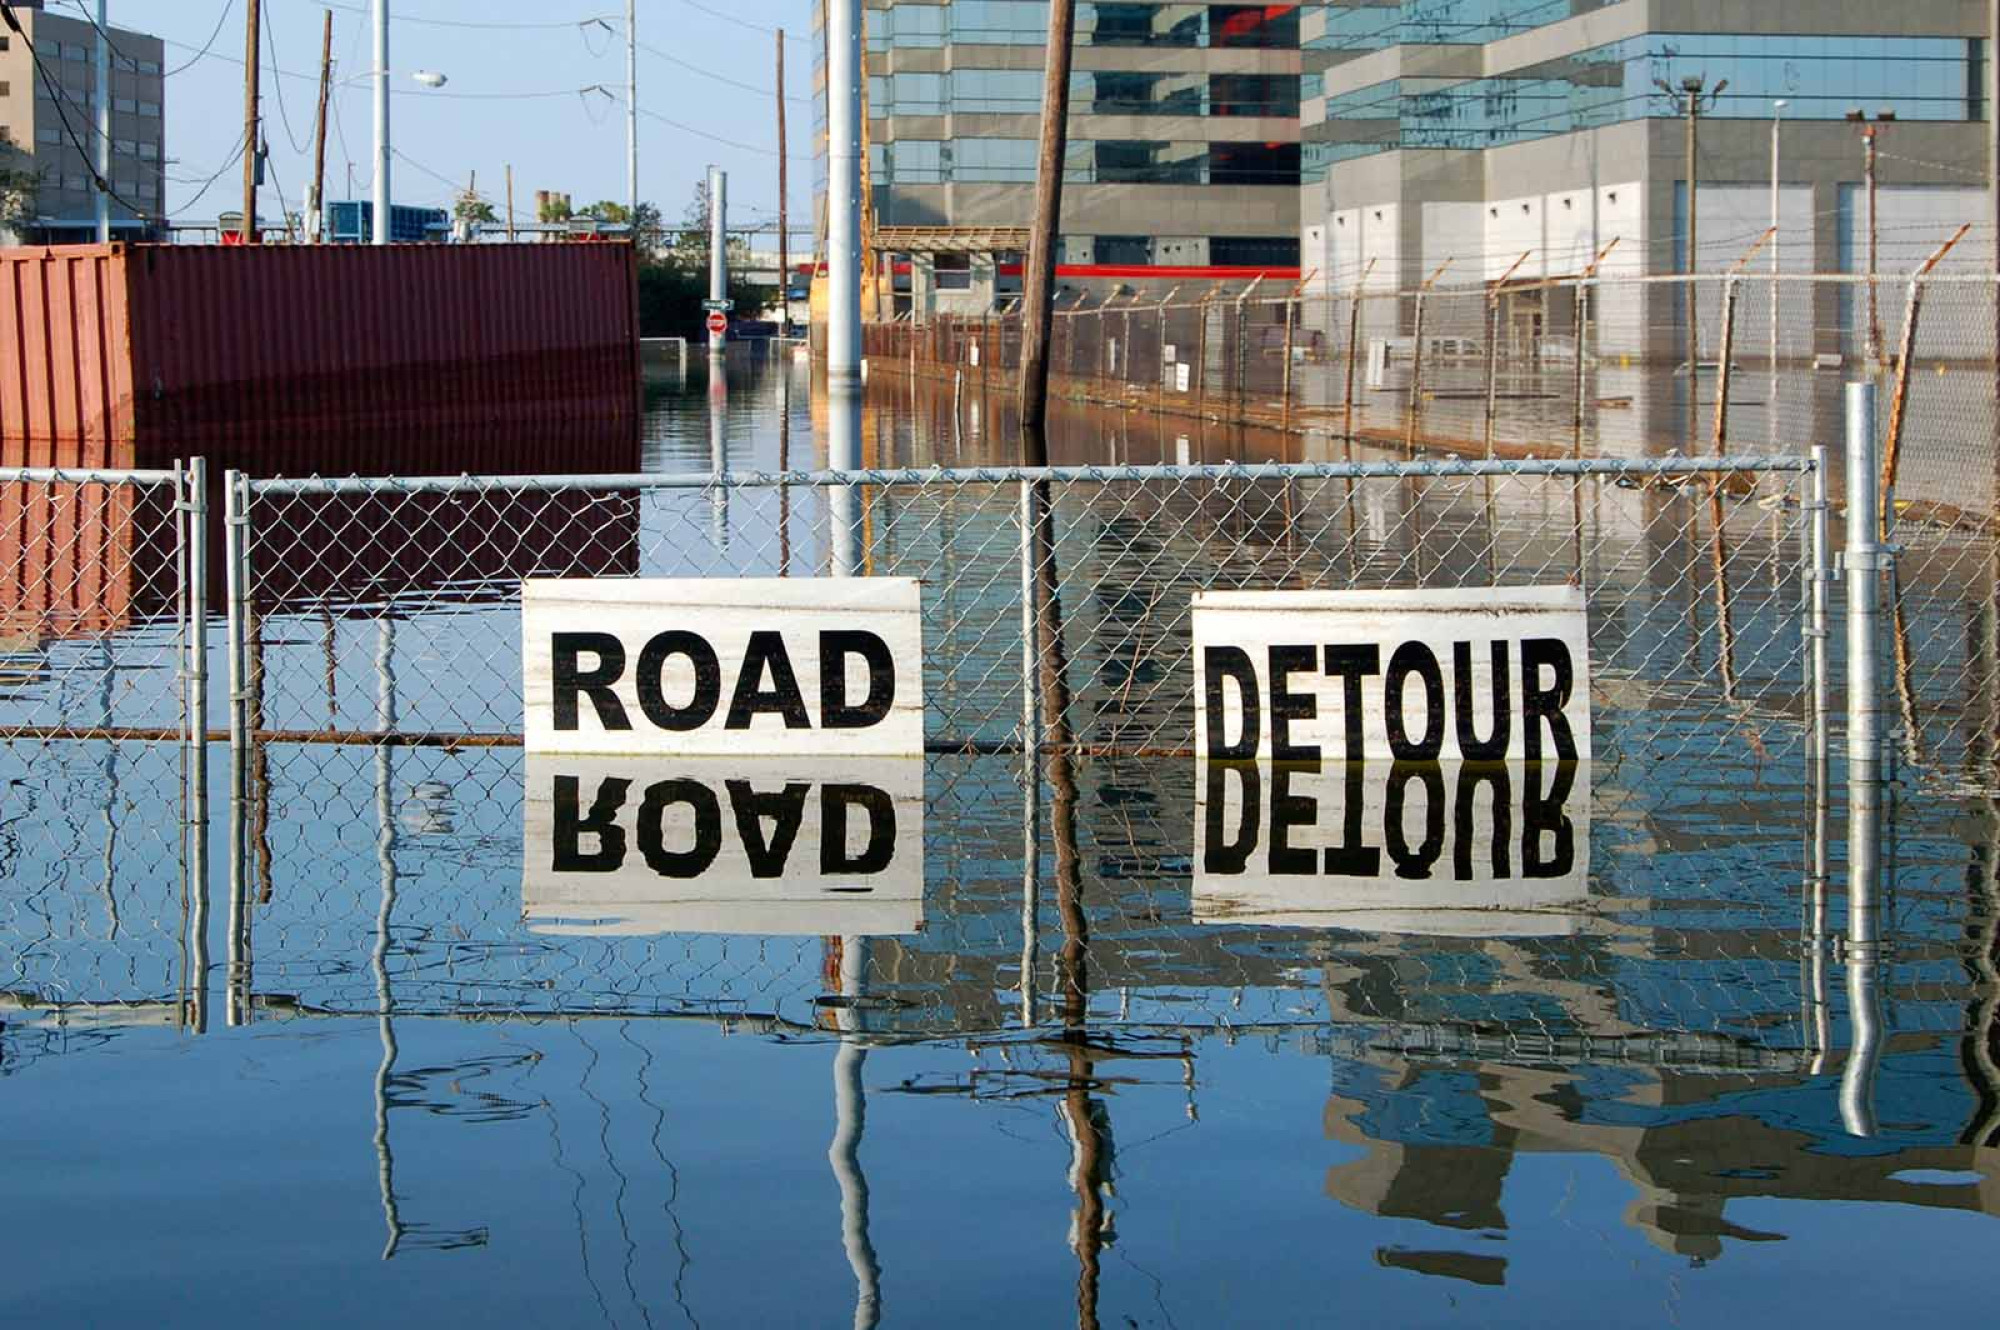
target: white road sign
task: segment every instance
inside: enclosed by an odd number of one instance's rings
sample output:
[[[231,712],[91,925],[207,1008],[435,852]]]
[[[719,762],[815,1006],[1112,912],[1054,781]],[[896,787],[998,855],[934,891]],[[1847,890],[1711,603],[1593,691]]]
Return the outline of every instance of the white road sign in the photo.
[[[920,929],[923,885],[923,762],[920,757],[807,759],[605,758],[530,753],[527,763],[523,915],[538,932],[561,933],[701,932],[847,936],[909,934]]]
[[[674,756],[838,755],[847,757],[919,755],[923,750],[922,639],[919,584],[913,579],[707,579],[527,580],[523,586],[523,652],[526,747],[532,752]]]
[[[1197,592],[1194,601],[1197,753],[1206,759],[1285,762],[1424,761],[1587,761],[1591,755],[1586,615],[1579,587]]]

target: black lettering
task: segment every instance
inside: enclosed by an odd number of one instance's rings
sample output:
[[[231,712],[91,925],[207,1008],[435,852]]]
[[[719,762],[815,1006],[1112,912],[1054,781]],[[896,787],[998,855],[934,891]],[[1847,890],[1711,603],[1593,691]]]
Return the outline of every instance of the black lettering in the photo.
[[[1524,725],[1524,757],[1530,763],[1542,760],[1541,718],[1547,718],[1558,762],[1574,762],[1579,755],[1568,719],[1563,713],[1574,685],[1573,663],[1568,647],[1558,638],[1528,638],[1522,642],[1522,709]],[[1554,681],[1550,688],[1541,688],[1541,669],[1546,665],[1553,671]]]
[[[1471,643],[1462,641],[1453,643],[1454,699],[1458,745],[1461,757],[1467,761],[1497,761],[1505,758],[1511,735],[1512,709],[1508,642],[1496,639],[1490,646],[1491,672],[1492,732],[1485,741],[1478,739],[1475,734],[1472,677]]]
[[[1240,875],[1246,871],[1249,858],[1257,846],[1262,817],[1260,773],[1256,763],[1205,762],[1206,785],[1204,871],[1215,874]],[[1227,778],[1232,772],[1240,775],[1243,791],[1243,809],[1234,841],[1226,837],[1226,808]]]
[[[1364,760],[1362,678],[1381,673],[1380,648],[1375,645],[1327,644],[1324,649],[1324,671],[1328,676],[1340,678],[1343,683],[1342,700],[1345,734],[1345,760],[1352,764]]]
[[[1363,826],[1366,766],[1360,760],[1343,763],[1345,771],[1343,795],[1343,826],[1341,843],[1324,850],[1324,873],[1333,876],[1372,878],[1380,873],[1380,849],[1366,844]],[[1358,692],[1358,679],[1354,687]]]
[[[1455,802],[1453,863],[1454,879],[1462,882],[1471,880],[1475,817],[1474,799],[1479,786],[1486,785],[1490,791],[1492,813],[1491,860],[1493,876],[1504,879],[1509,876],[1509,843],[1511,839],[1511,785],[1508,768],[1500,763],[1465,763],[1459,770]]]
[[[1444,853],[1444,769],[1434,762],[1396,762],[1389,767],[1389,789],[1383,803],[1382,814],[1390,861],[1396,865],[1396,876],[1418,883],[1428,879],[1439,855]],[[1409,840],[1403,833],[1403,796],[1414,779],[1424,784],[1424,840],[1412,854]]]
[[[648,786],[638,815],[637,838],[642,855],[650,868],[662,877],[685,880],[697,877],[712,865],[721,848],[721,819],[719,799],[707,783],[691,779],[671,779]],[[664,818],[667,809],[678,804],[686,804],[694,813],[694,842],[688,850],[676,851],[665,848]]]
[[[1388,742],[1392,757],[1399,761],[1432,761],[1440,754],[1444,736],[1444,691],[1441,671],[1434,653],[1421,642],[1404,642],[1392,653],[1384,680],[1384,701]],[[1414,673],[1424,684],[1426,720],[1423,741],[1413,743],[1407,735],[1403,694],[1407,680]]]
[[[725,730],[747,730],[754,715],[773,714],[781,716],[787,729],[810,729],[811,725],[799,686],[780,633],[768,629],[751,632],[742,667],[725,720]],[[771,675],[772,686],[767,690],[760,685],[767,670]]]
[[[626,832],[617,824],[616,815],[622,807],[631,782],[618,778],[605,778],[599,784],[588,815],[580,818],[579,777],[558,775],[554,779],[552,872],[609,873],[621,867],[626,851]],[[585,852],[579,843],[585,834],[597,837],[597,850]]]
[[[1207,755],[1210,759],[1247,760],[1257,756],[1261,732],[1261,706],[1254,666],[1247,652],[1235,646],[1210,646],[1203,649],[1204,703],[1206,711]],[[1234,680],[1241,703],[1243,730],[1236,743],[1230,744],[1225,741],[1225,712],[1222,690],[1224,680]]]
[[[862,630],[826,630],[820,633],[821,727],[828,730],[864,728],[878,724],[888,715],[896,695],[896,665],[885,642],[878,634]],[[846,661],[849,656],[859,656],[868,670],[867,691],[861,703],[852,706],[846,699]]]
[[[790,782],[778,793],[758,794],[744,780],[727,780],[726,784],[737,833],[744,847],[754,880],[781,877],[803,821],[806,801],[811,789],[810,782]],[[766,817],[776,822],[768,839],[763,834],[763,821]]]
[[[627,659],[622,641],[610,634],[595,632],[556,632],[551,634],[551,677],[554,727],[558,732],[578,729],[578,694],[588,694],[601,727],[606,730],[631,730],[625,711],[611,686],[623,673]],[[579,654],[591,651],[598,657],[596,668],[586,672],[579,668]]]
[[[1295,828],[1311,828],[1317,823],[1317,800],[1307,796],[1296,796],[1291,793],[1291,782],[1296,774],[1318,774],[1321,765],[1315,760],[1298,767],[1278,766],[1272,770],[1271,835],[1268,857],[1269,871],[1275,875],[1311,875],[1315,872],[1316,858],[1311,848],[1291,846],[1288,834]]]
[[[1293,745],[1290,736],[1290,721],[1312,719],[1317,715],[1317,696],[1312,693],[1295,693],[1288,688],[1289,674],[1313,669],[1315,653],[1312,647],[1304,645],[1273,645],[1268,648],[1268,661],[1272,742],[1271,756],[1274,762],[1318,762],[1321,756],[1319,746],[1307,744]],[[1274,812],[1276,807],[1277,783],[1274,776]]]
[[[1571,761],[1553,762],[1553,775],[1548,795],[1543,797],[1540,790],[1542,764],[1530,762],[1524,770],[1524,824],[1522,840],[1523,874],[1529,878],[1550,878],[1564,876],[1572,870],[1575,856],[1574,826],[1566,811],[1566,804],[1574,786],[1577,763]],[[1543,836],[1554,835],[1554,853],[1546,858],[1541,855]]]
[[[820,867],[822,874],[874,874],[883,871],[892,861],[895,851],[896,817],[893,800],[887,792],[872,785],[829,783],[822,787],[822,833]],[[850,857],[847,853],[847,820],[850,807],[858,807],[867,814],[868,839],[860,855]]]
[[[721,678],[718,657],[706,638],[686,630],[668,630],[651,637],[642,649],[635,684],[642,710],[652,724],[664,730],[682,732],[698,728],[712,720],[720,701]],[[676,707],[665,701],[662,677],[667,660],[674,655],[686,656],[694,671],[694,691],[686,706]]]

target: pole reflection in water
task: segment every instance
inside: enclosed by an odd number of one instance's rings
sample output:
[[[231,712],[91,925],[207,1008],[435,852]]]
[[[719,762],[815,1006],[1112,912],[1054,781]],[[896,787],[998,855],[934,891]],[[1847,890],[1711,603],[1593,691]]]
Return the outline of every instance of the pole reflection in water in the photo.
[[[791,384],[795,366],[789,361],[776,376],[778,397],[778,442],[777,469],[782,473],[791,468],[790,436]],[[778,575],[789,577],[791,561],[791,495],[789,485],[781,485],[778,490],[779,518],[779,548]]]
[[[829,967],[837,977],[839,999],[834,1009],[835,1024],[842,1034],[833,1059],[836,1131],[827,1153],[841,1194],[842,1244],[856,1281],[855,1330],[869,1330],[878,1323],[881,1308],[880,1265],[868,1233],[868,1185],[858,1154],[865,1127],[866,1099],[863,1077],[867,1050],[859,1038],[869,970],[868,939],[844,935],[827,941],[837,955],[838,965]],[[839,577],[858,575],[864,570],[859,496],[852,486],[829,488],[829,575]],[[858,387],[840,386],[829,390],[828,466],[846,471],[859,465],[862,399]]]
[[[1105,1104],[1091,1093],[1095,1086],[1095,1061],[1088,1024],[1088,922],[1082,898],[1082,878],[1077,829],[1077,787],[1068,717],[1069,695],[1052,495],[1047,481],[1024,485],[1022,509],[1024,544],[1033,573],[1028,586],[1032,619],[1026,647],[1035,655],[1025,672],[1041,702],[1039,733],[1031,726],[1028,753],[1043,753],[1051,797],[1058,913],[1063,937],[1057,980],[1063,1025],[1061,1041],[1067,1066],[1067,1079],[1059,1110],[1063,1128],[1072,1148],[1069,1179],[1077,1197],[1068,1239],[1078,1261],[1077,1324],[1087,1330],[1097,1327],[1100,1259],[1113,1230],[1105,1199],[1110,1183],[1109,1115]],[[1033,909],[1032,876],[1026,909]],[[1024,976],[1024,1003],[1032,1003]]]
[[[378,822],[376,842],[380,885],[380,896],[371,966],[376,988],[381,1056],[374,1081],[374,1143],[378,1160],[378,1180],[387,1233],[382,1260],[393,1258],[403,1235],[394,1186],[394,1159],[389,1133],[389,1086],[399,1054],[393,1019],[393,998],[387,964],[398,883],[394,782],[394,747],[382,742],[374,750],[376,811]],[[393,730],[396,720],[393,619],[380,621],[376,656],[378,728],[385,734]]]
[[[711,474],[716,483],[710,487],[712,535],[717,553],[726,549],[728,542],[728,490],[721,482],[727,470],[725,431],[728,414],[728,382],[724,355],[718,348],[709,354],[707,400]]]

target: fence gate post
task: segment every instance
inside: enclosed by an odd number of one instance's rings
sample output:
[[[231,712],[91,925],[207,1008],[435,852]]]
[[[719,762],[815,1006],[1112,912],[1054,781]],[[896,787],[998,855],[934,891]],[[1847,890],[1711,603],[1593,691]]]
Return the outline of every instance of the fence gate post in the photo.
[[[1880,574],[1884,558],[1879,542],[1879,472],[1876,454],[1876,386],[1870,382],[1853,382],[1846,386],[1846,533],[1845,564],[1848,579],[1847,744],[1852,800],[1875,799],[1880,772],[1879,615]]]

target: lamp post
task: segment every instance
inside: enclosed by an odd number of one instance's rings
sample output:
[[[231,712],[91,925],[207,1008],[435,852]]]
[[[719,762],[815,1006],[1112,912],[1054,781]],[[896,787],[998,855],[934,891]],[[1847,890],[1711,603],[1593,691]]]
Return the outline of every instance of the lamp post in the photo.
[[[387,245],[391,239],[391,157],[389,77],[389,0],[373,0],[373,81],[375,177],[373,187],[372,244]]]
[[[1688,389],[1686,423],[1688,451],[1693,454],[1696,425],[1696,393],[1698,382],[1698,333],[1696,273],[1698,261],[1698,190],[1697,149],[1699,116],[1705,108],[1714,106],[1728,85],[1728,79],[1719,80],[1713,90],[1705,91],[1705,76],[1693,73],[1682,78],[1677,88],[1656,77],[1655,86],[1668,96],[1678,114],[1685,117],[1686,194],[1687,210],[1684,299]]]
[[[1790,104],[1785,98],[1773,101],[1773,117],[1771,130],[1770,243],[1770,267],[1771,275],[1769,333],[1769,364],[1770,386],[1767,403],[1770,442],[1775,446],[1777,440],[1780,270],[1780,134],[1783,110]]]

